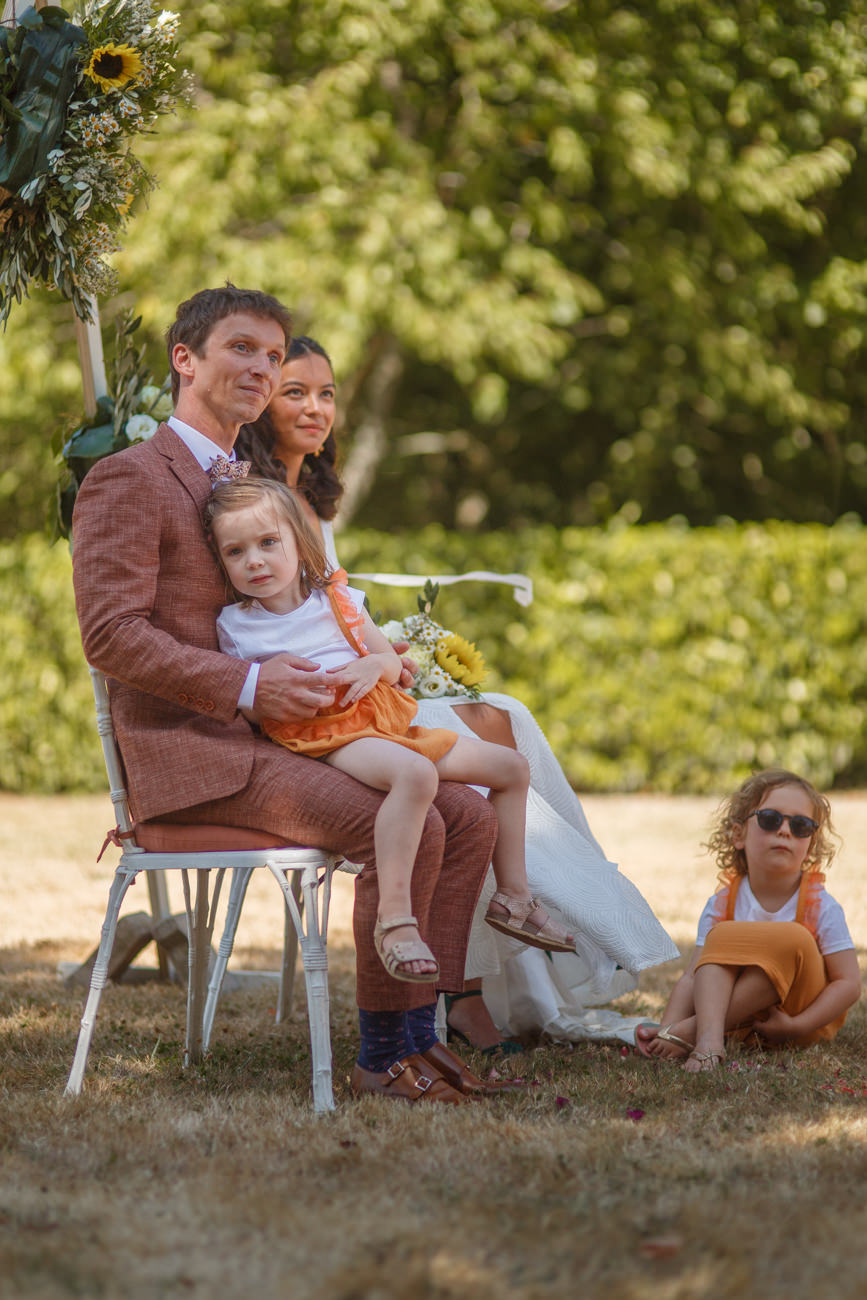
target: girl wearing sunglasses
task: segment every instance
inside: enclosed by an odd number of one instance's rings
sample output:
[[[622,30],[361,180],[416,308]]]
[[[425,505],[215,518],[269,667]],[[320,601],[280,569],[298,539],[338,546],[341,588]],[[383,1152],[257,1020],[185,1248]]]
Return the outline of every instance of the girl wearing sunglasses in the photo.
[[[822,870],[833,857],[829,803],[808,781],[781,769],[754,773],[719,809],[708,845],[720,869],[720,889],[709,899],[699,921],[696,951],[686,971],[674,987],[659,1027],[639,1027],[636,1040],[640,1053],[660,1059],[681,1059],[690,1073],[713,1069],[725,1061],[724,1034],[738,1029],[740,1038],[752,1030],[770,1043],[799,1046],[834,1037],[862,989],[854,946],[840,905],[825,891]]]

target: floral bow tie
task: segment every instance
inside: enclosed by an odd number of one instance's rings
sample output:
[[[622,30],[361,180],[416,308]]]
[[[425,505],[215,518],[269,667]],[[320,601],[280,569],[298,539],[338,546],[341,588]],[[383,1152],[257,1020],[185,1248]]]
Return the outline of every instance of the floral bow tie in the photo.
[[[210,484],[213,488],[220,482],[237,480],[246,477],[251,467],[251,462],[236,460],[230,460],[222,454],[213,459],[211,466],[208,472]]]

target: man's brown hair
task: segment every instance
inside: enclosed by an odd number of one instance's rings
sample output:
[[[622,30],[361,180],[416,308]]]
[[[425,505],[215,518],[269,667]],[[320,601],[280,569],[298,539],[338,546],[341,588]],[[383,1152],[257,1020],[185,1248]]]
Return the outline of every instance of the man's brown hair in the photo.
[[[291,340],[291,316],[289,310],[273,296],[261,291],[240,289],[228,282],[224,287],[200,291],[178,306],[175,320],[166,332],[166,339],[172,387],[172,399],[177,402],[180,388],[180,378],[173,365],[172,354],[175,344],[182,343],[198,356],[203,355],[209,335],[218,322],[228,316],[242,312],[274,320],[282,328],[287,351]]]

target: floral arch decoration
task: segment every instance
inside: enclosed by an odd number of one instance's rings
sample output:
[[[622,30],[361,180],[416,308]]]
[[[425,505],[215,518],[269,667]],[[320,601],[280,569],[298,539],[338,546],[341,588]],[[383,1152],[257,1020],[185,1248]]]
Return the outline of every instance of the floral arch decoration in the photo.
[[[5,324],[14,301],[20,302],[34,284],[56,289],[72,302],[77,317],[91,321],[91,299],[115,289],[114,275],[104,258],[115,250],[134,200],[156,182],[131,151],[132,140],[187,96],[187,75],[176,68],[178,14],[157,10],[150,0],[78,0],[71,15],[57,6],[7,8],[13,23],[0,28],[0,323]]]

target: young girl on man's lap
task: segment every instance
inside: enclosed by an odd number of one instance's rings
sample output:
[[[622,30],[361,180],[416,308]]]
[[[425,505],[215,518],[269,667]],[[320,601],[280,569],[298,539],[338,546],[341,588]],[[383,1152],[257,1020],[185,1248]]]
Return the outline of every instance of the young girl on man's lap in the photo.
[[[396,687],[402,662],[363,608],[363,593],[348,587],[344,571],[329,574],[326,557],[289,488],[275,481],[251,477],[217,485],[205,509],[205,525],[239,602],[225,607],[218,620],[219,645],[226,652],[255,662],[286,650],[327,671],[339,693],[338,701],[309,720],[290,724],[262,723],[271,739],[297,752],[318,757],[386,795],[376,819],[374,833],[380,903],[374,943],[382,961],[394,978],[429,984],[439,974],[436,959],[419,935],[411,904],[411,873],[425,820],[441,779],[488,786],[500,828],[492,863],[498,887],[485,918],[492,926],[529,944],[554,951],[574,951],[573,940],[529,894],[523,852],[529,770],[524,756],[506,747],[456,735],[453,731],[413,727],[416,703]]]
[[[832,859],[830,808],[827,800],[805,779],[780,769],[754,773],[721,807],[708,845],[720,868],[721,889],[707,902],[699,922],[696,950],[687,969],[673,989],[659,1027],[640,1027],[635,1038],[640,1052],[660,1059],[684,1059],[684,1069],[695,1072],[716,1068],[725,1058],[724,1039],[728,1031],[753,1031],[772,1044],[803,1045],[834,1037],[862,989],[854,946],[840,905],[825,891],[822,870]]]

